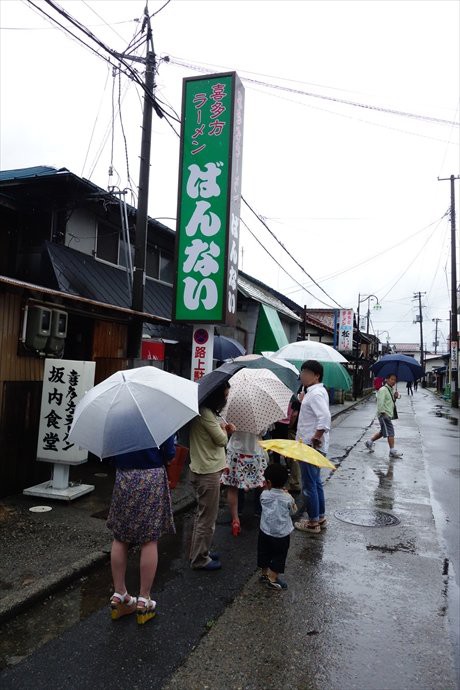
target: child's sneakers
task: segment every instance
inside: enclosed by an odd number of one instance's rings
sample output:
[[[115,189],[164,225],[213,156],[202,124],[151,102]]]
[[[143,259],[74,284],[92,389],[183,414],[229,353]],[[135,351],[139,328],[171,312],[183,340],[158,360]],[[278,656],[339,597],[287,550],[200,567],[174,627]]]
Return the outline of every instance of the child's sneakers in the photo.
[[[392,458],[401,458],[403,457],[403,453],[395,449],[391,449],[389,453],[389,457]]]
[[[374,451],[374,442],[373,442],[370,440],[369,440],[365,442],[365,445],[367,449],[370,453],[373,453]]]

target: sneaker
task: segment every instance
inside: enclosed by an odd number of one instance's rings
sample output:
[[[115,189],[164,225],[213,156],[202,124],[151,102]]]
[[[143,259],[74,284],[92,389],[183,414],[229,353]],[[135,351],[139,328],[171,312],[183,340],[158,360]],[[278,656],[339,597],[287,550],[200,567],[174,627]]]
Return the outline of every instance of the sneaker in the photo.
[[[372,453],[374,452],[374,444],[371,440],[365,442],[365,445],[369,452]]]
[[[288,585],[285,581],[279,578],[273,581],[268,578],[267,579],[267,586],[272,589],[274,589],[278,591],[287,589]]]
[[[391,451],[390,449],[389,456],[391,458],[401,458],[403,457],[403,453],[394,449],[392,449]]]
[[[308,520],[302,520],[294,523],[294,526],[297,530],[314,534],[320,534],[321,530],[320,526],[319,524],[314,526],[309,524]]]
[[[218,570],[222,568],[221,562],[218,560],[211,560],[204,566],[198,568],[194,568],[197,570],[206,571],[213,571]]]

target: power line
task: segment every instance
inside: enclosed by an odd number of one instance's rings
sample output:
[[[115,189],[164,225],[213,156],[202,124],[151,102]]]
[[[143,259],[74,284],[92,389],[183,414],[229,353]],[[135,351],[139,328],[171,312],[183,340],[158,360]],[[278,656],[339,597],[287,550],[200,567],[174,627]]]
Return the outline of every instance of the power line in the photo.
[[[373,105],[327,95],[312,92],[276,84],[272,84],[263,81],[242,76],[242,81],[257,84],[265,87],[297,94],[313,98],[330,101],[342,104],[383,113],[420,120],[436,124],[451,125],[460,126],[460,123],[452,121],[425,115]],[[180,59],[170,57],[170,63],[186,67],[195,71],[202,72],[206,72],[206,69],[195,64],[186,62]]]
[[[284,245],[276,236],[270,228],[265,221],[252,207],[242,195],[241,199],[253,214],[264,226],[275,240],[282,248],[291,259],[312,282],[333,302],[340,308],[342,308],[340,304],[325,291],[318,283],[303,267],[295,258]]]
[[[290,275],[290,274],[271,253],[267,248],[249,227],[245,221],[240,217],[240,221],[247,229],[254,238],[263,249],[279,267],[285,273],[290,277],[306,292],[313,298],[321,303],[327,307],[332,308],[332,307],[324,302],[323,301],[301,285],[298,281]]]
[[[104,24],[105,25],[111,29],[122,41],[125,41],[125,38],[108,23],[107,22],[100,14],[89,5],[89,3],[84,0],[80,0],[92,13],[100,19],[101,19]]]

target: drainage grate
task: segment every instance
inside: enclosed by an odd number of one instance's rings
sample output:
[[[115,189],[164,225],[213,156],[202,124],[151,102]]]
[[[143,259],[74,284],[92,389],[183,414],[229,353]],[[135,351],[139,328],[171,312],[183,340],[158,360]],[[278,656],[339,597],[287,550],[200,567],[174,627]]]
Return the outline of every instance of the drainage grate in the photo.
[[[348,509],[340,511],[335,511],[334,516],[341,521],[361,526],[372,527],[380,527],[393,526],[399,524],[400,520],[395,516],[389,513],[380,510],[366,509]]]

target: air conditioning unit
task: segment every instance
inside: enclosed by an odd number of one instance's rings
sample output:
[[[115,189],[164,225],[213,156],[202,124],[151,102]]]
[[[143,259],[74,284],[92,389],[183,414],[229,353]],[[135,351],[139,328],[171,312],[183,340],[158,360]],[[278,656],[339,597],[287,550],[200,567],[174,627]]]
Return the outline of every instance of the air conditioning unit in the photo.
[[[27,311],[27,319],[25,341],[25,345],[29,348],[38,351],[44,351],[47,342],[51,332],[52,316],[52,310],[46,307],[40,306],[30,306]]]
[[[68,316],[67,312],[53,309],[52,311],[51,328],[50,335],[47,341],[46,348],[47,353],[57,355],[62,355],[64,349],[65,341],[67,334]]]

